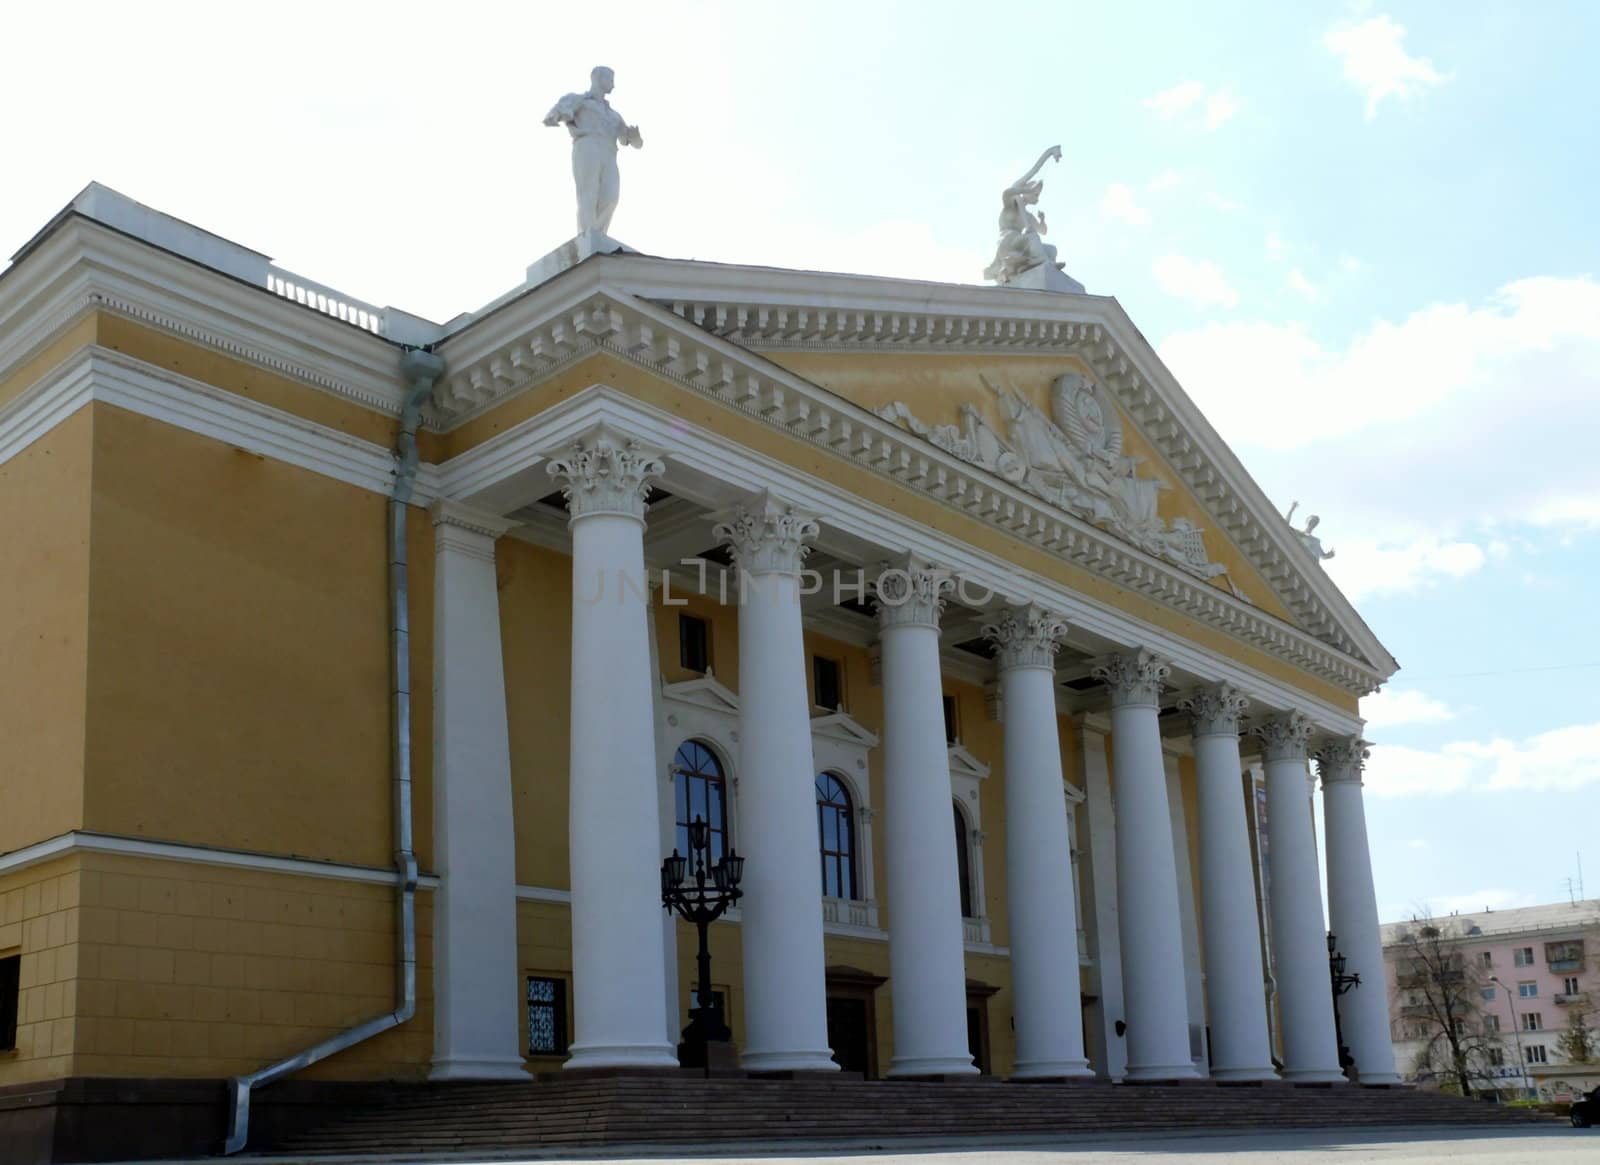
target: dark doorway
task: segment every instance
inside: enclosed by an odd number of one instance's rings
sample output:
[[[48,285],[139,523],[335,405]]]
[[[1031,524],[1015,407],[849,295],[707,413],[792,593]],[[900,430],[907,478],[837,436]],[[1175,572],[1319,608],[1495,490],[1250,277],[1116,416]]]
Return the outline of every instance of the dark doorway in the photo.
[[[831,996],[827,1000],[827,1024],[829,1043],[834,1053],[833,1057],[843,1071],[861,1073],[864,1079],[872,1076],[870,1039],[867,1025],[868,1015],[867,999]]]
[[[966,1014],[969,1051],[981,1074],[986,1075],[992,1074],[988,1001],[999,989],[982,981],[968,978],[966,982],[967,1005]]]

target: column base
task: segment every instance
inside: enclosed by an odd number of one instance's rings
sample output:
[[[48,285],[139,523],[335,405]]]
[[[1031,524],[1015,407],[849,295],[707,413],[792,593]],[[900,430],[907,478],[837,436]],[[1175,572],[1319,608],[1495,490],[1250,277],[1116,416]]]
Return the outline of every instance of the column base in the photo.
[[[741,1057],[741,1066],[746,1072],[754,1074],[787,1073],[796,1072],[837,1074],[840,1066],[834,1061],[830,1050],[824,1049],[817,1051],[802,1051],[744,1052]]]
[[[1220,1083],[1234,1083],[1278,1081],[1280,1077],[1272,1067],[1268,1065],[1259,1067],[1213,1067],[1210,1074],[1212,1079]]]
[[[1123,1077],[1125,1083],[1139,1083],[1197,1081],[1203,1078],[1191,1061],[1180,1064],[1170,1065],[1152,1065],[1128,1066]]]
[[[1072,1059],[1074,1060],[1018,1062],[1008,1079],[1016,1081],[1059,1081],[1088,1078],[1093,1078],[1094,1074],[1089,1067],[1086,1059]]]
[[[967,1077],[981,1074],[969,1055],[962,1057],[942,1057],[894,1058],[886,1076],[893,1078]]]
[[[1319,1084],[1323,1085],[1349,1083],[1343,1072],[1337,1069],[1298,1069],[1286,1068],[1282,1074],[1282,1079],[1289,1083],[1300,1085]]]
[[[521,1057],[445,1057],[434,1061],[429,1073],[429,1079],[435,1081],[474,1080],[515,1080],[528,1081],[532,1079]]]
[[[673,1048],[666,1043],[630,1045],[573,1045],[569,1057],[562,1066],[563,1071],[579,1071],[629,1069],[662,1069],[677,1071],[680,1066]]]

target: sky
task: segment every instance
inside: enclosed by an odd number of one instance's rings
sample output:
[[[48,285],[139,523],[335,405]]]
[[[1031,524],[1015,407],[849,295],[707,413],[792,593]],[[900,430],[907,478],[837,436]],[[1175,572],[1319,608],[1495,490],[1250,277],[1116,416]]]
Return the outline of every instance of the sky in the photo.
[[[1050,242],[1090,293],[1115,295],[1276,504],[1321,516],[1330,572],[1404,668],[1382,693],[1362,702],[1373,746],[1365,787],[1376,884],[1383,919],[1563,901],[1584,862],[1591,898],[1600,890],[1600,228],[1600,113],[1591,47],[1600,40],[1600,5],[1573,0],[1532,3],[905,3],[508,5],[301,5],[74,4],[68,19],[49,5],[8,5],[0,15],[0,107],[12,111],[0,151],[0,253],[11,254],[91,179],[272,256],[283,266],[352,295],[442,321],[495,299],[573,231],[567,136],[540,121],[601,62],[617,70],[613,105],[642,129],[644,149],[625,152],[614,236],[647,254],[977,283],[993,251],[998,194],[1052,144],[1064,155],[1042,173]]]

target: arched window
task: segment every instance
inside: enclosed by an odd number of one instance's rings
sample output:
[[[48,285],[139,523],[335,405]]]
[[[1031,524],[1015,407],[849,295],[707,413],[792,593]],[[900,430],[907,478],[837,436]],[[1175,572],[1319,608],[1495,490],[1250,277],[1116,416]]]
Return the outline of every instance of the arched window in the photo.
[[[823,896],[851,899],[857,898],[856,853],[853,806],[849,792],[843,781],[831,773],[823,772],[815,779]]]
[[[672,769],[675,786],[676,826],[676,846],[680,854],[689,855],[688,826],[698,815],[710,826],[710,859],[714,862],[724,854],[727,838],[726,783],[720,762],[710,748],[692,738],[680,745],[674,757]]]
[[[962,916],[966,918],[974,917],[970,857],[970,839],[965,817],[959,803],[953,801],[955,839],[958,867],[958,874]]]

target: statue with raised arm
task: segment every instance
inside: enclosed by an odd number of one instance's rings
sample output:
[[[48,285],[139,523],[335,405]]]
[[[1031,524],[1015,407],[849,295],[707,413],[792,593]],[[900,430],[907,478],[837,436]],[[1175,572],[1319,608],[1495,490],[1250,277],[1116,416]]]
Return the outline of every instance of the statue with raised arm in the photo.
[[[1043,211],[1033,212],[1043,188],[1043,181],[1035,177],[1049,159],[1059,161],[1062,156],[1060,146],[1052,146],[1043,152],[1032,168],[1003,192],[999,228],[1000,233],[995,259],[984,272],[984,277],[1002,285],[1011,283],[1025,273],[1038,268],[1045,269],[1027,283],[1052,290],[1083,290],[1080,285],[1061,274],[1062,264],[1056,261],[1056,247],[1042,242],[1048,228]]]
[[[1302,529],[1294,529],[1292,519],[1299,506],[1299,501],[1294,501],[1285,516],[1285,520],[1290,523],[1292,529],[1308,552],[1319,561],[1325,561],[1335,557],[1335,551],[1329,549],[1325,550],[1322,541],[1314,532],[1320,522],[1320,517],[1316,515],[1309,515]]]
[[[609,67],[599,66],[592,70],[590,90],[563,96],[543,119],[546,126],[566,125],[572,138],[572,166],[577,198],[577,228],[580,235],[595,232],[606,235],[618,200],[620,185],[617,154],[619,145],[642,147],[642,137],[637,126],[628,125],[610,105],[606,97],[614,88],[614,73]]]

